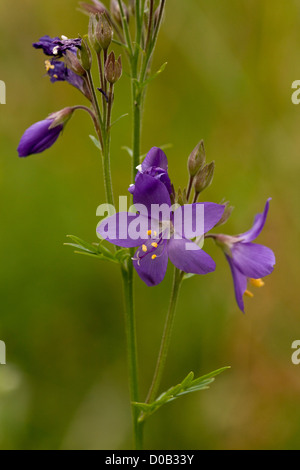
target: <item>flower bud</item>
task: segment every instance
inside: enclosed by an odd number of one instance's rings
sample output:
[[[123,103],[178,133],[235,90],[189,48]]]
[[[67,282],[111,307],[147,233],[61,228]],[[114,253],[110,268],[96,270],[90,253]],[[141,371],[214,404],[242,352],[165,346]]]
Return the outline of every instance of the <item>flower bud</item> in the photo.
[[[194,177],[202,168],[205,163],[206,159],[204,144],[203,140],[201,140],[199,144],[194,149],[189,157],[188,162],[188,170],[191,177]]]
[[[180,187],[177,192],[176,199],[176,203],[182,206],[188,203],[187,198],[186,189],[185,189],[182,191]]]
[[[118,60],[116,60],[114,52],[111,52],[108,57],[105,66],[105,76],[107,81],[111,84],[113,84],[117,82],[120,78],[122,74],[122,67],[121,56],[119,56]]]
[[[103,3],[97,0],[93,0],[93,5],[90,4],[85,2],[79,2],[80,7],[84,10],[84,12],[95,14],[99,14],[107,11],[106,7],[103,4]]]
[[[214,226],[216,227],[220,226],[226,223],[230,217],[233,211],[234,207],[229,205],[229,202],[225,202],[224,205],[225,205],[225,209],[223,214],[221,218],[217,224]]]
[[[67,122],[74,112],[74,108],[69,107],[54,113],[53,113],[43,120],[35,123],[26,130],[21,139],[18,148],[19,157],[26,157],[33,154],[37,154],[43,152],[49,148],[55,143],[62,132]]]
[[[117,0],[111,0],[110,4],[110,8],[112,16],[119,25],[122,26],[122,20],[120,8]],[[127,7],[124,2],[122,2],[123,9],[124,11],[125,19],[129,24],[129,12]]]
[[[101,52],[101,48],[96,38],[95,34],[97,23],[97,19],[96,15],[92,14],[93,15],[90,15],[88,30],[88,35],[89,41],[92,47],[95,51],[97,53]]]
[[[69,51],[66,51],[64,56],[66,65],[70,69],[75,73],[80,76],[84,76],[86,73],[85,69],[82,66],[77,56],[73,53]]]
[[[80,50],[78,50],[78,58],[80,59],[82,67],[87,71],[88,71],[91,69],[92,63],[92,55],[89,47],[87,42],[85,38],[83,38]]]
[[[196,194],[198,195],[204,190],[208,187],[209,187],[212,182],[214,174],[215,166],[215,162],[211,162],[211,163],[204,166],[198,173],[195,178],[194,182],[194,186]]]
[[[105,13],[104,13],[100,15],[96,25],[95,34],[95,38],[101,48],[102,49],[106,51],[109,47],[112,41],[113,35],[113,31]]]

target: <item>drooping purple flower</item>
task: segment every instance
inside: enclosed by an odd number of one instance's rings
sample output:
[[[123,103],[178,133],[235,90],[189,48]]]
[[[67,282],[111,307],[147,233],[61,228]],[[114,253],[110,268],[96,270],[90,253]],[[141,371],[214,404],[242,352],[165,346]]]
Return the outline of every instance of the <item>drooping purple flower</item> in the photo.
[[[118,213],[104,220],[99,226],[97,230],[100,235],[113,244],[127,248],[138,247],[133,260],[134,267],[142,280],[149,286],[154,286],[160,283],[164,279],[169,261],[179,269],[187,273],[206,274],[215,270],[215,263],[212,258],[190,239],[194,237],[200,237],[213,228],[222,217],[224,210],[224,206],[212,203],[198,203],[184,206],[174,209],[171,205],[170,195],[166,186],[160,179],[145,173],[140,173],[136,181],[133,200],[138,213]],[[158,206],[163,208],[167,217],[161,216],[156,210]],[[203,223],[198,224],[197,218],[204,210],[204,219]]]
[[[66,123],[73,113],[73,108],[65,108],[65,109],[51,115],[47,118],[34,124],[26,130],[21,139],[17,150],[18,150],[19,157],[26,157],[30,155],[40,153],[51,147],[56,141],[63,130]]]
[[[138,173],[136,177],[136,183],[141,174],[146,174],[155,178],[162,182],[166,187],[171,196],[173,192],[173,188],[168,174],[168,162],[167,158],[165,154],[161,149],[157,147],[153,147],[148,153],[143,162],[138,168]],[[129,191],[132,194],[134,194],[135,188],[134,184],[130,186]]]
[[[46,71],[49,77],[51,82],[54,83],[58,81],[65,81],[72,85],[80,91],[86,96],[89,97],[90,93],[87,87],[86,83],[82,77],[78,75],[69,68],[63,61],[55,59],[47,60],[45,62]]]
[[[257,214],[254,220],[254,224],[250,230],[242,234],[236,236],[220,235],[213,235],[217,243],[223,248],[225,255],[230,267],[234,283],[235,294],[237,303],[241,311],[244,312],[244,302],[243,298],[244,294],[251,296],[253,295],[247,289],[248,279],[254,285],[259,287],[264,284],[261,278],[265,277],[273,272],[276,260],[273,251],[268,247],[258,244],[252,243],[260,234],[265,224],[269,209],[269,203],[271,199],[268,199],[265,206],[263,213]]]
[[[81,47],[81,38],[69,39],[64,36],[52,38],[46,34],[45,36],[41,37],[39,41],[35,43],[33,43],[33,47],[37,49],[42,49],[45,55],[49,56],[58,57],[56,58],[62,57],[67,50],[72,51],[70,52],[76,53],[77,49]]]

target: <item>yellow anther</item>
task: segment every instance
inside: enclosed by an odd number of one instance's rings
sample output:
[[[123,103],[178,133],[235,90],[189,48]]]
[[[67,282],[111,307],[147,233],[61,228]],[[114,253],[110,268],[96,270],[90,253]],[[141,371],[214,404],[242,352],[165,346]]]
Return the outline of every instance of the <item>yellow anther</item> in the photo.
[[[157,257],[158,256],[154,254],[153,256],[152,254],[152,260],[156,259]]]
[[[250,279],[250,283],[254,286],[259,288],[264,286],[265,284],[263,280],[261,279]]]
[[[157,236],[157,232],[155,230],[154,232],[154,236],[156,237]]]
[[[147,233],[148,237],[149,236],[152,234],[152,230],[148,230]]]
[[[52,76],[57,79],[59,77],[55,74]]]
[[[54,69],[55,68],[54,64],[53,66],[49,60],[46,60],[45,62],[45,66],[47,73],[50,69]]]
[[[147,246],[146,245],[142,245],[142,250],[143,252],[147,252]]]
[[[152,247],[157,248],[158,246],[159,245],[155,242],[154,241],[151,245]]]
[[[252,298],[254,297],[254,294],[248,290],[246,290],[244,294],[249,297]]]

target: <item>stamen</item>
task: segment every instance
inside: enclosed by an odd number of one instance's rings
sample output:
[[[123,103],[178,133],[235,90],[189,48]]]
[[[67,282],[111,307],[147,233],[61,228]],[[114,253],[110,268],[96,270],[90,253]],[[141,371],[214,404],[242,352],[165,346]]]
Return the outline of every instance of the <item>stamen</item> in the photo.
[[[52,55],[57,55],[58,53],[59,47],[57,46],[56,45],[53,49],[52,53],[54,54]]]
[[[154,254],[153,256],[152,254],[152,260],[156,259],[157,257],[158,256]]]
[[[251,278],[250,281],[250,283],[254,286],[259,288],[264,286],[265,284],[263,280],[261,279],[255,279]]]
[[[142,245],[142,249],[144,253],[145,252],[146,254],[147,250],[147,246],[146,245]]]
[[[54,69],[55,68],[54,64],[53,66],[49,60],[46,60],[45,62],[45,66],[47,73],[50,69]]]
[[[52,76],[57,79],[59,77],[55,74]]]
[[[152,234],[152,230],[148,230],[147,233],[148,236],[151,236]]]
[[[157,232],[155,230],[154,232],[154,236],[156,237],[157,236]]]
[[[157,248],[158,246],[159,245],[155,242],[151,244],[152,247]]]
[[[244,294],[249,297],[252,298],[254,297],[254,295],[251,291],[247,290],[246,290]]]

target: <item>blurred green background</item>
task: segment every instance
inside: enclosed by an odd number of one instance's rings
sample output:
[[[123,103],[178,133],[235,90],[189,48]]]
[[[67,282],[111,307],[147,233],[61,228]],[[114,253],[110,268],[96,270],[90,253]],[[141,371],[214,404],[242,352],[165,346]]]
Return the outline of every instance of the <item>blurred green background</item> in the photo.
[[[205,248],[217,262],[216,273],[203,277],[194,277],[183,285],[163,389],[177,383],[191,370],[201,374],[229,364],[233,368],[218,378],[210,390],[185,397],[167,406],[149,420],[145,434],[146,449],[300,449],[300,367],[291,363],[291,343],[300,337],[299,310],[299,228],[300,108],[291,103],[291,83],[300,78],[300,0],[209,0],[167,1],[167,11],[154,62],[154,71],[168,61],[166,71],[150,85],[146,104],[142,147],[143,153],[153,146],[172,143],[168,153],[171,176],[176,187],[187,184],[186,159],[201,137],[205,140],[208,161],[216,160],[215,183],[206,191],[205,199],[219,203],[224,196],[236,208],[224,231],[231,234],[243,232],[251,226],[254,215],[262,210],[268,196],[273,198],[267,225],[258,242],[269,245],[276,253],[277,265],[273,275],[267,278],[265,288],[255,291],[254,299],[246,299],[246,315],[242,315],[236,306],[229,268],[223,255],[208,241]],[[66,106],[83,103],[80,93],[63,83],[51,84],[44,74],[43,54],[30,45],[44,34],[74,37],[87,32],[87,17],[78,12],[76,0],[0,2],[0,77],[7,85],[7,105],[0,105],[0,204],[1,210],[0,337],[7,345],[7,366],[0,366],[0,449],[129,449],[132,444],[123,319],[121,282],[118,267],[73,254],[72,249],[63,245],[68,233],[96,242],[96,207],[105,200],[99,154],[87,136],[93,132],[88,116],[77,113],[55,146],[42,155],[19,160],[16,149],[23,131],[33,123]],[[139,356],[142,396],[146,395],[153,373],[171,288],[170,270],[163,283],[155,289],[148,288],[136,278],[136,297]],[[130,181],[129,157],[120,147],[131,144],[131,118],[125,118],[113,129],[112,164],[115,193],[125,195]],[[116,90],[114,117],[130,111],[129,80],[126,74]]]

